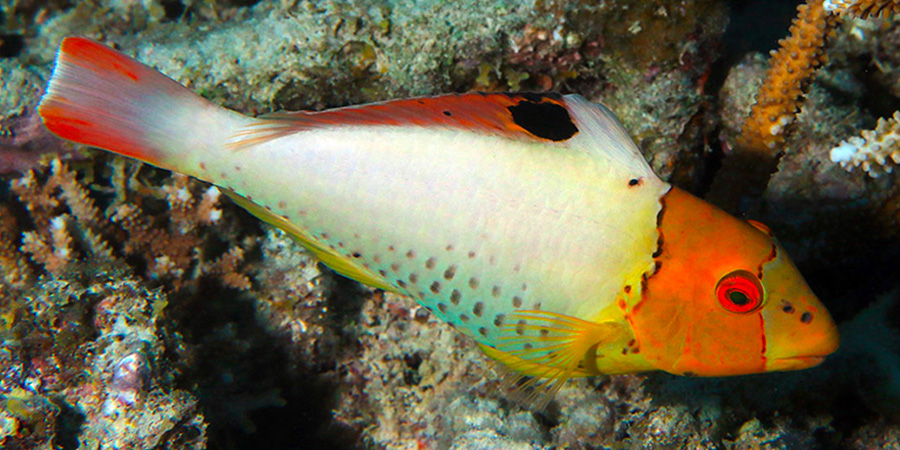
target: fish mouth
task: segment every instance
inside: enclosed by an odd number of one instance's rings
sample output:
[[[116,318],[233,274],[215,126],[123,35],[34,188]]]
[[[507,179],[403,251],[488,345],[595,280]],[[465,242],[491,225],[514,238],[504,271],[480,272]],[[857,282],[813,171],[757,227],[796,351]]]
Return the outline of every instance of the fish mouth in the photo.
[[[799,370],[814,367],[820,364],[825,360],[827,355],[805,355],[803,356],[799,356],[780,358],[770,359],[767,363],[767,369],[771,371],[776,371]]]

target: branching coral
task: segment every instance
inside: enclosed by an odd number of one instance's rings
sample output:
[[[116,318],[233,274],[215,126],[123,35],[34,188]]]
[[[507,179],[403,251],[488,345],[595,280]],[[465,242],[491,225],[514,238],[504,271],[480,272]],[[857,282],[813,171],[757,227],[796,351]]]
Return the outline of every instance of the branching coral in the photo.
[[[875,129],[862,131],[861,136],[853,137],[843,141],[830,151],[831,160],[850,170],[860,167],[873,177],[877,177],[883,173],[891,173],[893,168],[891,164],[900,164],[900,110],[888,119],[880,118]]]
[[[865,19],[869,17],[880,17],[888,15],[900,13],[900,1],[894,0],[826,0],[824,4],[826,11],[858,17]]]
[[[23,259],[14,250],[15,242],[20,242],[20,250],[28,255],[33,262],[52,275],[60,277],[87,261],[95,264],[131,265],[144,271],[147,277],[169,285],[176,289],[195,283],[201,274],[216,274],[226,285],[239,289],[248,289],[251,283],[239,268],[245,250],[237,247],[227,250],[221,257],[213,258],[201,249],[215,233],[213,225],[221,218],[221,212],[217,206],[220,193],[213,187],[200,192],[200,185],[183,176],[174,176],[160,187],[138,182],[136,169],[129,174],[123,165],[114,166],[113,180],[116,187],[116,199],[103,211],[97,206],[91,194],[66,165],[55,159],[48,176],[44,177],[33,171],[11,183],[11,188],[27,211],[32,229],[18,229],[9,214],[0,223],[0,232],[11,236],[0,248],[0,264],[6,266],[21,265]],[[164,200],[168,208],[163,210],[152,204]],[[16,279],[29,276],[23,269]],[[7,283],[13,283],[7,275]]]
[[[33,278],[33,274],[24,257],[13,244],[17,241],[17,228],[15,220],[9,208],[0,204],[0,273],[5,274],[0,279],[0,293],[4,284],[14,288],[23,288],[29,280]]]
[[[815,70],[823,61],[822,55],[829,28],[834,26],[835,18],[824,10],[822,0],[815,0],[798,7],[798,15],[794,20],[790,30],[791,35],[787,38],[779,41],[780,49],[772,53],[769,68],[739,139],[739,145],[748,151],[771,153],[778,150],[783,143],[785,130],[794,120],[805,88]]]
[[[811,0],[806,4],[798,6],[798,15],[794,20],[790,29],[791,35],[779,41],[780,49],[772,52],[769,66],[749,116],[744,123],[738,141],[738,145],[725,161],[712,186],[709,200],[727,209],[736,210],[741,200],[747,195],[757,197],[765,188],[781,157],[786,128],[794,121],[807,85],[814,71],[823,61],[822,53],[830,29],[837,21],[837,17],[828,13],[823,7],[823,0]]]
[[[785,132],[795,120],[808,85],[815,71],[824,61],[823,50],[828,37],[832,35],[834,28],[843,16],[860,17],[879,16],[900,10],[900,0],[810,0],[805,4],[798,7],[798,15],[790,28],[791,36],[779,41],[780,49],[772,53],[769,67],[749,116],[744,123],[734,152],[726,159],[714,182],[709,199],[723,207],[734,210],[742,199],[750,194],[756,196],[764,190],[784,151]],[[848,150],[840,150],[838,154],[843,155]]]

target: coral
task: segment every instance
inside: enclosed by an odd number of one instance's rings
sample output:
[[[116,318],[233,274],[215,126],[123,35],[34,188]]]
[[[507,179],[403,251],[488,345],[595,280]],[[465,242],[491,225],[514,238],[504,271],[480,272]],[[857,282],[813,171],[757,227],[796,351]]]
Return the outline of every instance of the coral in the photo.
[[[747,151],[777,153],[784,140],[784,131],[793,121],[806,85],[817,67],[822,63],[822,54],[829,28],[834,26],[834,18],[825,11],[821,0],[814,0],[798,7],[798,14],[790,29],[790,37],[779,41],[780,48],[772,54],[765,79],[758,93],[738,144]]]
[[[743,124],[736,146],[726,159],[713,184],[709,200],[729,210],[737,210],[742,199],[747,196],[759,197],[777,166],[782,154],[785,131],[794,121],[811,76],[821,63],[826,39],[838,20],[838,16],[828,13],[823,7],[823,0],[811,0],[798,7],[798,14],[790,28],[790,36],[779,41],[779,49],[771,53],[768,70],[756,96],[756,100]]]
[[[184,176],[173,176],[170,182],[157,187],[139,183],[135,169],[128,174],[123,164],[114,165],[112,177],[119,183],[116,198],[102,213],[90,194],[63,162],[53,160],[49,176],[42,182],[35,170],[11,183],[11,188],[27,211],[34,229],[21,229],[21,250],[51,275],[61,276],[79,265],[82,257],[88,257],[99,263],[122,265],[129,256],[139,258],[148,278],[169,284],[176,289],[196,283],[199,274],[215,274],[236,289],[250,288],[249,278],[239,272],[244,250],[234,246],[216,259],[207,257],[200,249],[209,241],[211,226],[221,218],[221,211],[217,207],[219,192],[214,188],[207,188],[198,194],[201,187]],[[154,215],[154,204],[163,198],[168,207],[166,216]],[[142,195],[129,194],[128,189],[139,191]]]
[[[735,147],[714,180],[709,200],[731,210],[741,210],[740,203],[748,197],[760,197],[784,154],[785,132],[793,124],[800,109],[800,104],[816,69],[827,59],[824,55],[826,40],[834,36],[836,27],[844,17],[878,17],[900,8],[900,4],[892,0],[849,1],[811,0],[798,7],[798,15],[792,23],[790,37],[779,41],[780,49],[771,53],[769,68],[756,96],[756,101],[743,125]],[[843,143],[832,153],[834,161],[855,166],[864,164],[870,152],[881,167],[891,151],[881,149],[880,144],[871,144],[857,153],[853,149],[863,146],[865,139],[856,138]],[[866,139],[877,139],[875,134],[864,132]],[[880,146],[874,152],[866,150],[873,145]],[[879,133],[887,125],[879,121]],[[742,180],[736,183],[728,180]]]
[[[0,389],[0,421],[6,431],[2,438],[7,448],[58,448],[75,439],[88,448],[146,448],[183,441],[177,448],[203,448],[205,424],[196,408],[196,399],[172,386],[171,366],[162,360],[166,345],[158,335],[158,322],[167,299],[116,272],[107,272],[89,280],[86,286],[74,281],[49,281],[26,297],[4,337],[0,352],[5,357],[0,368],[14,371],[5,373]],[[59,422],[78,422],[80,426],[69,430]],[[79,427],[83,430],[76,438],[70,434]]]
[[[900,111],[894,113],[893,117],[888,119],[880,118],[875,129],[861,131],[861,137],[853,137],[843,141],[830,151],[831,160],[850,170],[860,167],[872,177],[876,177],[884,173],[892,173],[893,165],[900,164]]]
[[[900,1],[894,0],[826,0],[824,4],[825,10],[831,12],[837,12],[843,15],[849,15],[865,19],[869,17],[880,17],[900,13]]]

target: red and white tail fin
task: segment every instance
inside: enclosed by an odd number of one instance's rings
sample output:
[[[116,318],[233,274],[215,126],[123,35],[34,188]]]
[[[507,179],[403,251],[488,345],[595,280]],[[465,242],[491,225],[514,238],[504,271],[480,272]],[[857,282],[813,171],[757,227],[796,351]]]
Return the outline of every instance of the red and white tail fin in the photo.
[[[135,158],[157,166],[196,175],[196,162],[217,158],[236,129],[254,120],[211,103],[157,71],[106,46],[86,38],[70,37],[62,41],[53,75],[38,111],[48,129],[60,137]]]

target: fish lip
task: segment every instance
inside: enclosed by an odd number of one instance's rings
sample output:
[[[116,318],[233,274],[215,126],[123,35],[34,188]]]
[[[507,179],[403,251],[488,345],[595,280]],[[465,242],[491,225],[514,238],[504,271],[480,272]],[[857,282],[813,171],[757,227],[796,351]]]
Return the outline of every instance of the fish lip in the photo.
[[[771,370],[799,370],[814,367],[819,365],[825,360],[828,355],[804,355],[800,356],[796,356],[770,359],[768,365]]]
[[[824,361],[828,355],[804,355],[802,356],[798,356],[779,358],[774,358],[773,361],[817,361],[818,364]]]

